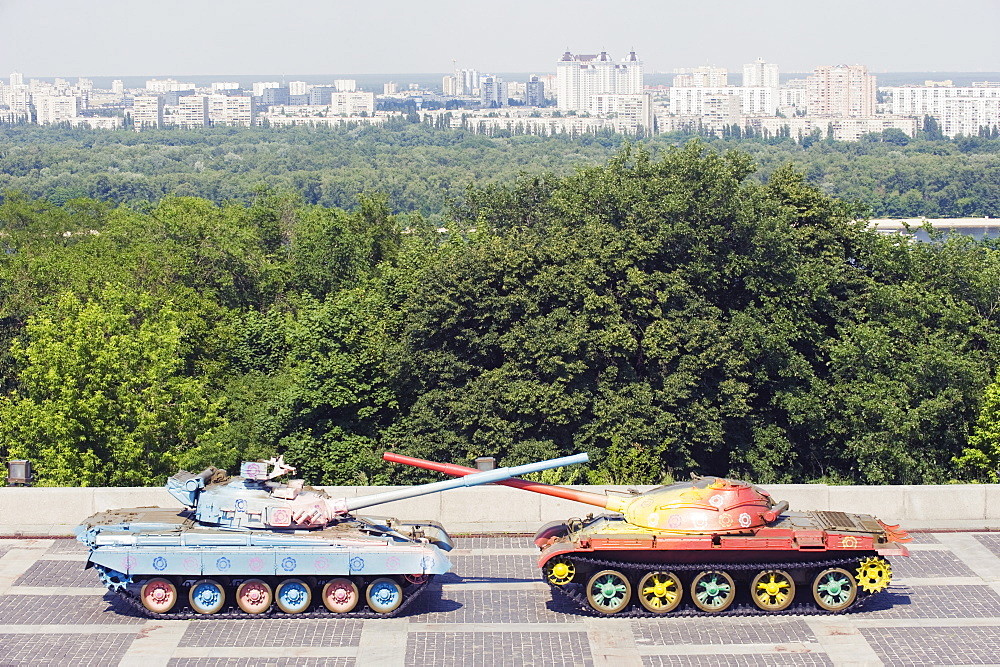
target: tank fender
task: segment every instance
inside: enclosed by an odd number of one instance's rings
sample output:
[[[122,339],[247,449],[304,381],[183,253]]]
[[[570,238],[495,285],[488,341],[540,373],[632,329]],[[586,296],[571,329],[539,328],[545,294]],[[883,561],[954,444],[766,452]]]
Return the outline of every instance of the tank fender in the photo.
[[[553,538],[564,537],[569,534],[569,525],[564,521],[552,521],[542,526],[536,533],[533,539],[535,545],[540,548],[544,548],[551,542]]]

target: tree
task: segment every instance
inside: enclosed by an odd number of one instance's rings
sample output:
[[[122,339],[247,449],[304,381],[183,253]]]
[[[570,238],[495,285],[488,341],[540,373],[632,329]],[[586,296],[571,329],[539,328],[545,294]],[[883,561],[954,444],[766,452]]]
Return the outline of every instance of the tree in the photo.
[[[202,463],[201,444],[210,442],[213,429],[219,426],[219,405],[210,399],[204,382],[184,374],[185,342],[178,318],[170,303],[157,302],[147,294],[128,293],[121,285],[108,285],[99,297],[85,302],[67,292],[52,307],[28,319],[24,340],[15,342],[12,354],[20,366],[18,387],[0,400],[0,448],[10,456],[32,459],[41,485],[110,486],[158,484],[180,466]]]

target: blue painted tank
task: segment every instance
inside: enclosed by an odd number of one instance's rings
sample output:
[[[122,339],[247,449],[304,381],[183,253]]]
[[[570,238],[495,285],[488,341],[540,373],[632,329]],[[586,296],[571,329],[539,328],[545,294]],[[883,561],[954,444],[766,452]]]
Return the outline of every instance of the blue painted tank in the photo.
[[[302,481],[276,482],[277,478],[295,471],[279,458],[264,462],[244,462],[239,476],[232,478],[212,467],[196,474],[182,471],[167,480],[167,490],[186,507],[181,511],[159,508],[135,508],[104,511],[91,516],[75,529],[77,538],[91,549],[86,567],[95,569],[108,589],[146,615],[172,618],[223,617],[252,617],[261,615],[318,616],[338,615],[379,617],[399,614],[436,575],[445,573],[452,567],[446,553],[453,547],[445,528],[433,521],[402,521],[392,518],[357,514],[355,510],[450,489],[502,481],[518,475],[586,461],[586,453],[547,461],[483,472],[456,479],[352,498],[331,498],[325,491],[305,486]]]

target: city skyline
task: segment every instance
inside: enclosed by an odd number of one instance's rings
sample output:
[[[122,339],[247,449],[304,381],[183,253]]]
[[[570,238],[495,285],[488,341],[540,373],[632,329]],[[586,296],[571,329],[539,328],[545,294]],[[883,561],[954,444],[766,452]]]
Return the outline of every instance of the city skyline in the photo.
[[[777,0],[754,3],[719,0],[710,14],[691,3],[638,1],[609,11],[607,3],[559,0],[543,4],[509,0],[500,7],[441,0],[430,6],[396,0],[361,6],[306,0],[276,12],[273,2],[220,0],[206,4],[179,0],[166,12],[161,5],[106,0],[98,13],[93,5],[65,0],[0,0],[0,23],[7,28],[0,44],[0,72],[19,71],[27,77],[262,74],[319,74],[331,72],[366,74],[447,72],[453,64],[498,72],[551,72],[563,50],[579,53],[609,52],[617,61],[633,50],[640,52],[649,73],[710,64],[735,70],[759,56],[788,72],[809,71],[820,65],[866,63],[872,72],[1000,72],[1000,51],[993,33],[1000,22],[1000,3],[990,0],[955,0],[948,5],[949,15],[963,29],[945,31],[939,3],[922,0],[864,3],[857,0],[806,3]]]

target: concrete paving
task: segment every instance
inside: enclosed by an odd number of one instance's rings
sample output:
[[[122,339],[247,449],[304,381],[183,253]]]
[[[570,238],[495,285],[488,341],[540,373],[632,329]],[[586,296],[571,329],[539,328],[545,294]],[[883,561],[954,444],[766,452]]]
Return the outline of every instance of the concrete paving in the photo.
[[[894,561],[894,583],[861,612],[835,616],[712,617],[637,619],[587,617],[539,581],[531,541],[521,537],[457,538],[453,572],[442,577],[399,619],[284,619],[165,621],[135,617],[106,596],[93,571],[84,571],[85,547],[69,539],[0,539],[0,664],[142,665],[330,665],[346,667],[432,665],[658,666],[663,665],[944,665],[1000,664],[1000,533],[918,533],[909,558]]]

